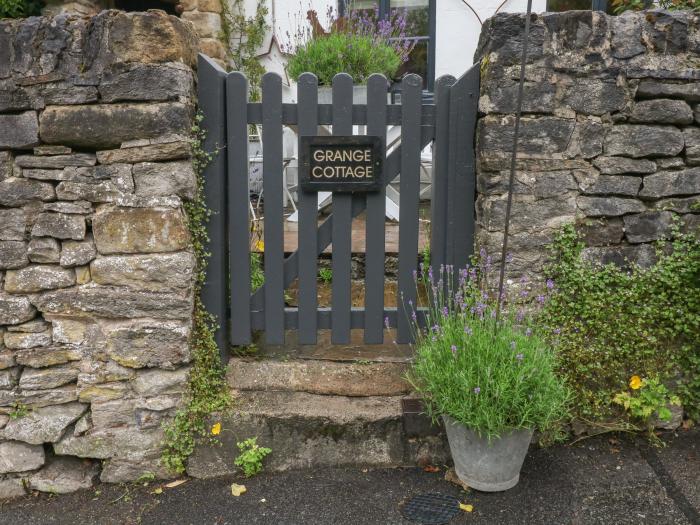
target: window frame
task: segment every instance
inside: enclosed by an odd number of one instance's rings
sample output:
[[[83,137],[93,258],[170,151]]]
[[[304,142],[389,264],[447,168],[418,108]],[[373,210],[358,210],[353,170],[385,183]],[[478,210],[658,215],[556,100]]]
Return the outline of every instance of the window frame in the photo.
[[[435,46],[436,22],[436,6],[437,0],[428,0],[428,35],[416,37],[416,41],[427,41],[428,48],[427,69],[427,76],[426,83],[428,91],[434,91],[436,52]],[[377,0],[379,15],[380,19],[385,18],[389,14],[391,0]],[[340,16],[344,16],[348,5],[353,0],[338,0],[338,12]]]

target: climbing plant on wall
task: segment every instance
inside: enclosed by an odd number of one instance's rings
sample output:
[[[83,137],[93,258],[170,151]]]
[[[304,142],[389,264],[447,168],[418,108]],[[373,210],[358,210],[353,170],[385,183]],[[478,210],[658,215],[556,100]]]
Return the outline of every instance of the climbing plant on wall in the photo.
[[[257,58],[257,51],[263,43],[266,32],[269,28],[266,19],[268,11],[263,0],[257,0],[255,13],[251,16],[246,16],[244,2],[243,0],[234,0],[229,3],[222,2],[223,9],[221,39],[224,44],[228,59],[233,69],[244,72],[249,80],[251,100],[256,101],[260,99],[260,82],[265,70]]]

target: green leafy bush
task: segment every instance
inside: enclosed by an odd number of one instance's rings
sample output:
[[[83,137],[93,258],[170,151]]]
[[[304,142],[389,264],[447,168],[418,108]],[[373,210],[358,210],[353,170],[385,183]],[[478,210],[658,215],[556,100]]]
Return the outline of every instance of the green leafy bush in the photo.
[[[560,361],[561,371],[575,395],[576,416],[590,420],[618,420],[624,416],[614,409],[613,397],[624,389],[630,376],[657,377],[665,384],[673,385],[688,415],[696,421],[700,416],[700,260],[700,241],[692,236],[675,231],[671,244],[658,243],[657,262],[650,268],[633,267],[628,271],[612,265],[603,266],[586,261],[580,256],[584,246],[571,224],[561,231],[552,245],[553,262],[547,269],[548,276],[557,284],[554,292],[544,308],[539,320],[547,327],[548,340],[555,345]]]
[[[273,451],[269,448],[261,447],[257,444],[257,438],[253,437],[237,443],[237,446],[240,452],[239,456],[235,459],[234,464],[240,468],[246,477],[250,477],[260,472],[263,467],[262,462],[265,457]]]
[[[41,9],[44,5],[43,1],[35,0],[0,0],[0,19],[5,18],[21,18],[30,16],[41,15]]]
[[[612,0],[612,6],[615,14],[620,14],[628,10],[639,11],[653,7],[657,7],[669,10],[700,10],[700,0],[659,0],[653,4],[644,0]]]
[[[446,414],[490,439],[511,429],[528,428],[550,429],[554,424],[566,417],[569,394],[561,379],[557,377],[555,355],[538,333],[528,326],[523,314],[509,314],[497,322],[495,318],[496,298],[481,290],[476,281],[478,272],[462,270],[454,290],[451,285],[443,294],[443,275],[435,282],[430,272],[420,280],[434,299],[428,315],[427,329],[416,331],[416,356],[408,379],[425,400],[427,412],[434,418]],[[445,271],[445,281],[453,282],[452,272]],[[481,273],[489,271],[490,264],[482,264]]]
[[[675,395],[670,394],[666,386],[656,378],[641,378],[637,376],[632,376],[629,386],[632,391],[624,391],[615,395],[613,402],[622,406],[633,418],[642,422],[645,426],[653,428],[652,416],[656,416],[663,421],[668,421],[673,417],[668,405],[680,405],[680,399]]]
[[[303,72],[311,72],[317,76],[320,85],[331,85],[333,77],[337,74],[343,72],[348,73],[353,79],[355,83],[364,84],[372,73],[382,73],[389,79],[396,73],[401,63],[401,59],[395,50],[387,44],[378,42],[369,36],[346,33],[332,33],[322,37],[314,38],[297,48],[295,54],[289,60],[287,67],[289,75],[296,80]]]

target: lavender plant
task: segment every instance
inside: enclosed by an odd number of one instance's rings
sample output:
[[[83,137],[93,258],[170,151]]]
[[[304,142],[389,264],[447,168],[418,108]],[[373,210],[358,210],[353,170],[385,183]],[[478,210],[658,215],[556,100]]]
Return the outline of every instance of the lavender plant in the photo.
[[[501,296],[502,316],[496,319],[497,297],[486,284],[493,267],[489,258],[484,256],[476,265],[455,272],[452,267],[442,268],[436,276],[431,268],[422,267],[416,278],[417,286],[424,288],[431,300],[426,310],[417,312],[413,304],[408,304],[416,339],[416,357],[407,377],[416,390],[423,396],[428,414],[434,418],[446,414],[489,439],[511,430],[525,428],[551,429],[566,417],[570,394],[562,379],[556,375],[556,355],[545,342],[539,329],[522,305],[522,298],[509,301]],[[546,300],[545,294],[538,297],[538,304]]]
[[[293,34],[287,33],[287,42],[283,47],[283,51],[291,56],[287,65],[287,70],[291,77],[295,79],[305,72],[311,72],[317,75],[320,85],[331,85],[332,77],[341,72],[349,73],[357,83],[364,83],[372,73],[381,73],[391,79],[408,58],[415,45],[414,41],[407,37],[408,24],[405,10],[392,10],[387,18],[379,19],[378,10],[358,10],[350,9],[346,17],[338,17],[330,7],[325,17],[330,21],[328,32],[321,26],[315,12],[310,10],[307,14],[308,25],[301,23],[301,17],[296,17],[296,29]]]

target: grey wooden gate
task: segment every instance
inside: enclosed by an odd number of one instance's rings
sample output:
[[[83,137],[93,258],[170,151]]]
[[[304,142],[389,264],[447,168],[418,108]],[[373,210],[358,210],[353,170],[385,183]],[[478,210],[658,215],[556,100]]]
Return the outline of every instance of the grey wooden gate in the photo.
[[[434,103],[423,103],[420,76],[408,75],[402,80],[401,104],[387,104],[387,80],[379,74],[369,77],[366,105],[352,105],[353,83],[349,74],[339,74],[333,79],[332,104],[318,104],[317,77],[306,73],[299,78],[297,104],[282,103],[282,78],[271,72],[262,78],[262,103],[248,102],[248,82],[242,72],[227,73],[208,57],[199,55],[199,102],[206,134],[204,150],[216,153],[205,170],[205,196],[212,213],[209,224],[209,264],[202,299],[219,324],[217,342],[224,355],[230,345],[251,344],[253,330],[264,330],[267,344],[284,344],[286,330],[297,329],[300,344],[316,344],[318,329],[331,329],[333,343],[348,344],[352,328],[363,328],[365,344],[382,344],[385,318],[397,331],[397,343],[411,342],[411,331],[405,309],[384,307],[385,221],[385,187],[400,173],[400,193],[398,302],[417,304],[414,277],[418,258],[420,154],[426,145],[433,143],[431,230],[431,263],[435,268],[444,265],[465,266],[472,251],[474,231],[474,137],[479,87],[479,66],[473,67],[459,79],[445,75],[436,81]],[[282,134],[284,125],[296,126],[298,137],[317,135],[318,125],[331,125],[333,135],[353,135],[353,125],[366,126],[366,134],[386,140],[387,125],[401,125],[401,143],[385,157],[380,192],[358,194],[334,193],[331,215],[318,226],[316,193],[299,191],[298,250],[285,258],[283,247],[283,177]],[[250,230],[249,207],[248,129],[251,124],[262,124],[264,213],[264,286],[251,293],[249,241]],[[365,308],[351,308],[351,220],[366,209]],[[317,307],[318,256],[332,243],[332,308]],[[298,277],[298,307],[285,307],[284,290]]]

